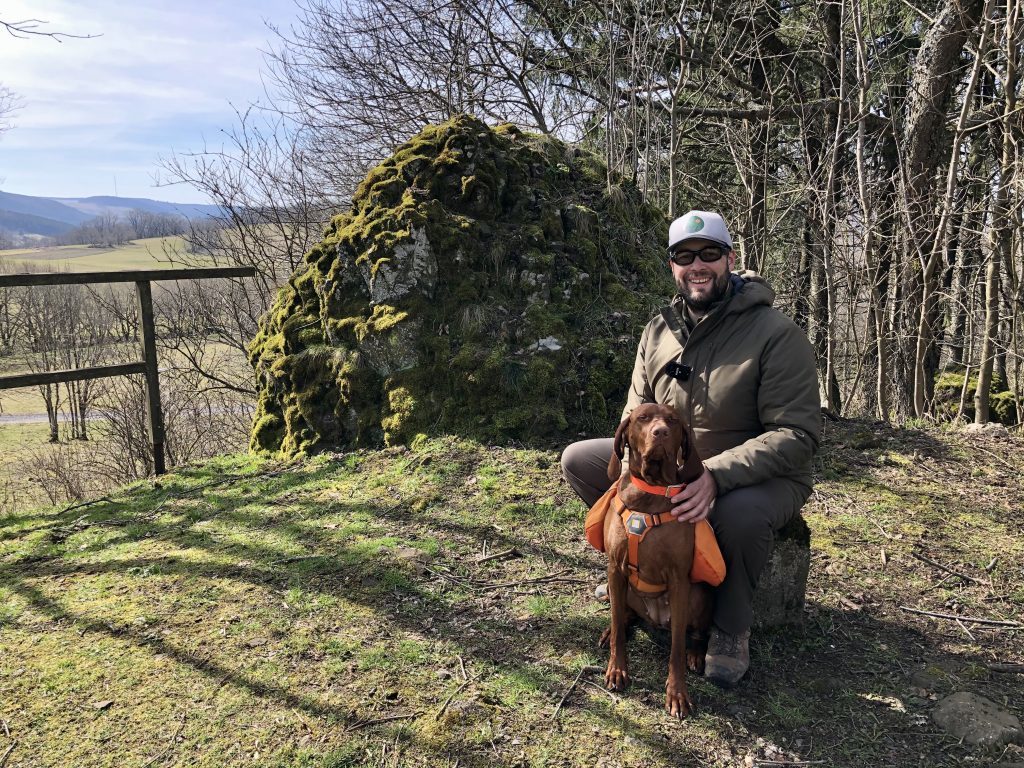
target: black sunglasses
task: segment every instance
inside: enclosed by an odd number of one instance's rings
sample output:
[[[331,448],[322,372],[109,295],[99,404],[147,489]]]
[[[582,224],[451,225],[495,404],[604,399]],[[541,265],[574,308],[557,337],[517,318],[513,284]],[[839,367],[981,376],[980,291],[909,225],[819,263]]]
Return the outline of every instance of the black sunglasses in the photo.
[[[725,254],[725,249],[718,246],[706,246],[698,250],[692,250],[680,248],[669,252],[669,259],[675,264],[679,266],[686,266],[691,265],[698,256],[703,263],[712,263],[721,259]]]

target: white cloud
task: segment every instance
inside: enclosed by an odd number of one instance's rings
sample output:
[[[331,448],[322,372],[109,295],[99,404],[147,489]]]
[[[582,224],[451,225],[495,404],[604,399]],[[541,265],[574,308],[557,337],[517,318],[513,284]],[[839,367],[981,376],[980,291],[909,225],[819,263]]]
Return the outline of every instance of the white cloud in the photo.
[[[47,184],[56,185],[71,175],[88,179],[88,168],[100,154],[107,160],[121,149],[126,155],[125,167],[149,166],[154,171],[157,156],[200,146],[211,131],[234,124],[233,104],[241,106],[262,97],[263,53],[272,37],[263,20],[286,24],[296,13],[290,0],[222,1],[181,0],[177,2],[107,0],[85,3],[49,0],[39,2],[6,1],[0,15],[6,21],[34,18],[50,22],[41,30],[99,36],[88,39],[8,38],[0,42],[0,82],[20,95],[23,106],[14,117],[14,128],[0,140],[0,176],[7,176],[4,189],[31,194],[92,194],[89,189],[40,191]],[[20,167],[30,154],[35,165],[30,190],[13,188],[29,177]],[[40,151],[58,155],[51,167],[38,165]],[[109,173],[109,168],[96,165],[97,173]],[[149,186],[148,177],[138,183]]]

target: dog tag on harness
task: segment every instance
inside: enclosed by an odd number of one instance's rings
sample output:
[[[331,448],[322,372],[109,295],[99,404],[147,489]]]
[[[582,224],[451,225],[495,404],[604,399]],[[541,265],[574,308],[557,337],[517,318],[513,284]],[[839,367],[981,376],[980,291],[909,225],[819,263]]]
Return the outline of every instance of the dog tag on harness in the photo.
[[[627,523],[629,532],[638,535],[642,534],[648,527],[645,519],[641,514],[633,513],[628,519]]]

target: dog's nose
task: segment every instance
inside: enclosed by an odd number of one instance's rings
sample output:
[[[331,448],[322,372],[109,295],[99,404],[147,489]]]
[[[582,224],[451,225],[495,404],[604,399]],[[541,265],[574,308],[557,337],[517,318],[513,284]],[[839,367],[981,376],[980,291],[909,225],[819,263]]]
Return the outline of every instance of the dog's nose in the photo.
[[[669,428],[666,424],[662,423],[657,425],[653,427],[652,431],[652,435],[657,438],[664,438],[668,436],[670,432]]]

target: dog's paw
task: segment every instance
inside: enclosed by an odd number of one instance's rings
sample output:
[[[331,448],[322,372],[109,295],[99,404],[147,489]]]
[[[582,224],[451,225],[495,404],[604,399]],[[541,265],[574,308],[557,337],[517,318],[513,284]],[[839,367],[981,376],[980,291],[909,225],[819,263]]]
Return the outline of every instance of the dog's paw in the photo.
[[[629,677],[625,665],[619,667],[610,662],[605,675],[605,679],[606,687],[612,691],[623,691],[629,685]]]
[[[671,717],[681,720],[689,715],[693,710],[693,704],[684,685],[681,689],[667,688],[666,697],[665,709]]]
[[[703,676],[705,664],[705,653],[688,650],[686,654],[687,667],[692,673]]]

